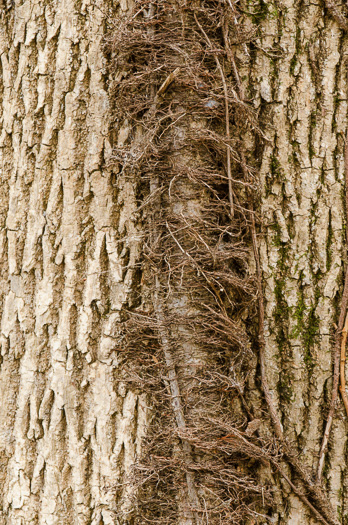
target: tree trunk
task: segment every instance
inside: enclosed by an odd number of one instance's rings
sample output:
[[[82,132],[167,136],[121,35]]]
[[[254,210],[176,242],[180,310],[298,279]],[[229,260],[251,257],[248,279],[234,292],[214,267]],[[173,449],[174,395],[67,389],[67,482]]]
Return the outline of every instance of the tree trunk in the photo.
[[[345,139],[347,124],[346,22],[343,8],[304,0],[225,2],[138,1],[74,0],[7,2],[0,3],[0,264],[1,329],[0,388],[0,524],[81,525],[162,523],[188,525],[227,523],[311,525],[318,522],[348,524],[347,417],[340,399],[332,404],[334,409],[328,444],[320,455],[334,387],[335,333],[340,313],[346,260],[345,219]],[[168,58],[156,38],[167,24],[174,43]],[[144,31],[137,48],[128,49],[138,28]],[[111,45],[121,27],[129,41]],[[122,106],[127,96],[141,105],[141,110]],[[228,44],[228,34],[236,34],[239,26],[245,37]],[[158,59],[159,73],[145,69]],[[150,40],[159,54],[149,58]],[[320,457],[324,468],[316,482]],[[141,26],[131,26],[140,17]]]
[[[268,5],[262,25],[262,37],[250,63],[253,104],[259,108],[263,128],[268,140],[262,155],[260,178],[262,193],[262,234],[259,238],[266,310],[266,355],[269,385],[284,426],[285,433],[296,447],[301,461],[315,477],[318,467],[318,459],[332,391],[334,335],[339,316],[344,265],[346,261],[345,218],[345,163],[344,154],[347,119],[347,75],[345,57],[347,42],[345,33],[323,3],[285,1]],[[339,399],[322,480],[332,505],[343,524],[347,519],[347,483],[346,452],[347,416]],[[307,523],[309,519],[305,506],[291,493],[288,498],[287,511],[281,522],[294,524]]]
[[[106,84],[106,65],[103,53],[106,21],[113,13],[112,2],[53,2],[29,1],[1,7],[1,281],[1,414],[0,418],[1,480],[1,524],[113,524],[128,511],[128,487],[123,484],[138,454],[147,416],[146,395],[128,391],[120,381],[118,349],[115,333],[122,307],[132,304],[134,262],[138,256],[138,234],[130,219],[135,205],[132,185],[120,178],[116,185],[114,172],[106,166],[111,153],[110,107]]]

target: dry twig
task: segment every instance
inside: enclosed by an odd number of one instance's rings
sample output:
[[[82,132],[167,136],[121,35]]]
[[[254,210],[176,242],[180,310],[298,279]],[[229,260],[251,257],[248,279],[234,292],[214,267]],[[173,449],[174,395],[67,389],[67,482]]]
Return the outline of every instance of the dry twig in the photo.
[[[227,161],[226,159],[227,167],[227,171],[229,187],[229,192],[230,208],[231,218],[233,218],[234,214],[233,192],[232,181],[231,158],[231,153],[229,145],[231,137],[230,132],[229,100],[228,91],[227,85],[223,69],[217,56],[214,52],[214,59],[220,74],[224,92],[225,102],[225,118],[226,136],[228,145],[226,149]],[[214,49],[208,36],[199,22],[195,12],[194,11],[194,16],[196,23],[204,37],[210,49]]]
[[[348,313],[346,319],[342,333],[341,349],[340,364],[340,391],[345,408],[347,417],[348,415],[348,400],[345,388],[346,388],[345,374],[346,352],[346,344],[348,333]]]
[[[320,481],[324,464],[325,456],[329,440],[332,425],[336,408],[336,404],[338,396],[340,365],[341,345],[342,333],[344,326],[348,304],[348,266],[346,267],[344,278],[344,288],[341,302],[339,319],[335,337],[334,358],[333,382],[330,406],[319,456],[317,475],[318,482]],[[346,225],[348,225],[348,130],[347,128],[345,147],[345,175],[346,221]],[[346,241],[348,245],[348,230],[346,227]]]

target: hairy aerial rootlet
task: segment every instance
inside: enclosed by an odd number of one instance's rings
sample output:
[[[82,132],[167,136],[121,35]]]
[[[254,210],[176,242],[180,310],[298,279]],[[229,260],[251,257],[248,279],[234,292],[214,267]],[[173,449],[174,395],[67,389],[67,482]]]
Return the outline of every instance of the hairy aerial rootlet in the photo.
[[[264,522],[272,508],[273,486],[260,482],[259,469],[271,469],[275,475],[282,476],[320,522],[334,524],[338,522],[321,487],[302,466],[286,439],[267,384],[264,350],[264,312],[261,272],[258,253],[258,195],[257,154],[265,139],[239,74],[235,48],[253,41],[258,28],[244,25],[236,5],[230,1],[187,2],[183,0],[154,1],[138,0],[129,16],[116,19],[106,48],[111,58],[112,90],[114,94],[116,128],[123,137],[114,152],[114,161],[137,189],[139,204],[137,219],[144,232],[138,306],[125,312],[121,337],[128,371],[125,379],[138,389],[149,392],[153,414],[143,453],[134,468],[134,479],[137,489],[133,520],[137,523],[253,523]],[[248,375],[255,366],[259,369],[260,385],[265,400],[263,413],[255,413],[245,394]],[[294,481],[289,479],[287,465],[295,475]],[[263,422],[268,432],[258,431]]]

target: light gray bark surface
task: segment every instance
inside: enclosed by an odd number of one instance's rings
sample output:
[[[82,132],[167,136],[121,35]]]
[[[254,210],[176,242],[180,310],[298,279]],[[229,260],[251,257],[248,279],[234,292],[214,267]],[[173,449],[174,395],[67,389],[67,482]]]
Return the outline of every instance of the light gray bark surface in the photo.
[[[133,266],[138,254],[138,234],[132,227],[130,217],[135,205],[132,186],[119,178],[115,187],[115,176],[106,166],[111,152],[109,102],[105,84],[106,74],[103,46],[107,17],[112,14],[111,2],[78,2],[67,0],[52,2],[29,0],[17,3],[8,9],[1,7],[0,36],[1,73],[0,82],[1,229],[0,234],[1,355],[0,392],[0,522],[4,524],[114,524],[127,510],[127,487],[122,485],[138,452],[146,418],[146,398],[127,391],[118,381],[118,349],[114,337],[120,310],[127,302],[132,285]]]

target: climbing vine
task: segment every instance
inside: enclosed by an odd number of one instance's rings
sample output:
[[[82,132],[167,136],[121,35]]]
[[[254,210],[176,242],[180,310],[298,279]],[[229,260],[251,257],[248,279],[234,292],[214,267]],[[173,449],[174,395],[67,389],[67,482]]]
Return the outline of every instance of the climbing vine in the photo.
[[[115,149],[114,160],[125,177],[135,185],[139,201],[137,216],[139,228],[144,233],[141,287],[138,305],[124,312],[122,339],[128,371],[125,379],[150,396],[153,416],[142,456],[135,467],[133,482],[139,486],[132,519],[137,523],[248,523],[264,522],[272,510],[273,494],[271,473],[268,483],[259,484],[258,473],[261,469],[273,470],[274,476],[281,476],[322,523],[337,524],[337,520],[323,491],[301,465],[286,439],[267,383],[264,347],[264,310],[262,280],[258,249],[258,188],[257,167],[250,144],[265,140],[256,115],[245,95],[246,87],[240,77],[235,49],[253,40],[257,34],[257,26],[243,23],[242,13],[232,1],[187,2],[183,0],[157,1],[137,0],[131,13],[116,20],[108,42],[108,51],[111,56],[111,90],[114,95],[118,131],[126,138]],[[244,395],[249,373],[258,365],[266,410],[256,415]],[[270,418],[273,434],[260,431]],[[291,480],[286,471],[286,464],[294,472],[299,483]],[[253,257],[256,271],[253,276],[249,264]]]

